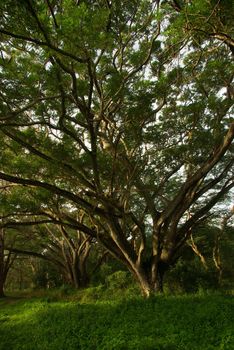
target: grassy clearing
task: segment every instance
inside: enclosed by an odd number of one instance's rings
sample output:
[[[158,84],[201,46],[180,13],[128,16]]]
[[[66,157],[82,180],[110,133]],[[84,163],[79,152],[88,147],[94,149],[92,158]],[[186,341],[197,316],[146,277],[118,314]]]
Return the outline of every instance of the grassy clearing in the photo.
[[[230,350],[234,349],[234,296],[208,295],[159,296],[146,300],[139,297],[134,298],[125,293],[122,297],[111,296],[102,298],[100,290],[95,288],[84,292],[61,298],[60,292],[50,294],[45,296],[26,298],[7,298],[0,302],[0,350],[40,350],[51,349],[57,350],[82,349],[87,350],[92,349],[109,350],[114,349],[155,350],[196,349],[202,350],[221,349]]]

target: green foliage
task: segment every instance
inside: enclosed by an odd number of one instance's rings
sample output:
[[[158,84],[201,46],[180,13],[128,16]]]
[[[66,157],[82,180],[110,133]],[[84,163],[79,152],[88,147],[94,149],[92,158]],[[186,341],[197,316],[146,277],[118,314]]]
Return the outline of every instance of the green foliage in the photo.
[[[32,279],[35,286],[35,288],[53,288],[55,287],[64,286],[63,283],[64,282],[61,275],[55,267],[47,262],[41,260],[38,264],[35,274],[34,274]]]
[[[131,277],[130,277],[128,272],[124,271],[118,271],[109,276],[107,276],[106,281],[107,285],[109,288],[114,290],[120,288],[120,289],[125,288],[129,285],[129,279],[131,282]]]
[[[233,226],[227,227],[221,232],[221,228],[215,225],[204,224],[194,228],[195,242],[198,249],[202,254],[205,260],[207,268],[205,268],[200,259],[192,250],[188,245],[183,250],[181,258],[176,262],[175,266],[166,273],[165,278],[165,291],[171,293],[196,292],[200,290],[233,290],[233,263],[234,245]],[[219,240],[218,245],[220,260],[220,266],[222,270],[221,280],[219,280],[219,272],[214,262],[214,248],[216,243],[217,235],[220,235],[220,242]]]
[[[165,291],[171,293],[186,293],[197,292],[200,290],[217,290],[218,286],[216,274],[214,267],[206,272],[197,256],[190,261],[186,259],[180,259],[177,263],[168,274],[165,278]]]
[[[0,349],[22,349],[27,350],[52,349],[109,350],[131,349],[146,350],[154,349],[167,350],[182,349],[201,350],[233,350],[233,322],[234,302],[233,297],[217,295],[188,296],[172,297],[163,298],[159,296],[145,301],[139,298],[126,300],[113,301],[113,299],[101,301],[68,302],[61,300],[54,302],[50,300],[40,299],[23,300],[11,299],[0,302]]]

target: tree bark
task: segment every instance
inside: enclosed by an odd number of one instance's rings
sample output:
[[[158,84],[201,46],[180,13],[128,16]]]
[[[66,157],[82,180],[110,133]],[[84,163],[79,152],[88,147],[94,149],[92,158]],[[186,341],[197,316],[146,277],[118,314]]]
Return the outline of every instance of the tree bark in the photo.
[[[3,277],[1,275],[0,278],[0,298],[1,298],[5,297],[4,288],[4,282],[5,282]]]
[[[2,227],[0,230],[0,298],[4,297],[5,296],[4,292],[5,276],[6,278],[5,274],[4,257],[4,232]]]
[[[89,278],[86,267],[86,263],[81,260],[79,265],[80,279],[80,286],[83,288],[87,287],[89,282]]]
[[[5,280],[4,271],[3,273],[1,266],[0,269],[0,298],[1,298],[5,297],[4,288]]]
[[[213,249],[213,260],[218,273],[218,275],[217,277],[219,286],[223,285],[222,284],[223,267],[220,250],[220,243],[223,236],[225,232],[225,230],[227,226],[228,221],[234,214],[234,206],[229,213],[224,217],[221,224],[221,228],[217,233],[215,239],[215,243]]]
[[[159,293],[163,293],[163,285],[165,273],[168,269],[169,267],[170,266],[165,263],[161,261],[157,263],[156,270],[156,274],[155,272],[153,277],[151,269],[152,267],[150,263],[146,267],[147,263],[144,267],[137,268],[133,271],[130,270],[134,275],[137,282],[141,290],[143,296],[147,298],[152,295],[155,295]]]
[[[139,268],[137,268],[134,274],[137,281],[140,287],[142,294],[145,298],[147,298],[154,293],[149,282],[147,278],[147,276],[143,269]]]
[[[160,260],[157,262],[156,273],[152,279],[152,285],[155,292],[156,293],[163,293],[164,291],[164,278],[165,274],[169,269],[169,265],[168,263],[161,260]]]

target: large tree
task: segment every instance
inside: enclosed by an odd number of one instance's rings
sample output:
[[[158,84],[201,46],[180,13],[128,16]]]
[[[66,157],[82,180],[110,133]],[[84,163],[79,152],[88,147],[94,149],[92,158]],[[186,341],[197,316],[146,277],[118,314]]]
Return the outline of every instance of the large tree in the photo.
[[[63,198],[59,216],[63,223],[75,225],[83,232],[98,240],[113,256],[124,263],[139,283],[143,292],[147,296],[153,291],[162,289],[163,274],[175,261],[190,234],[192,227],[206,218],[212,207],[226,195],[234,185],[233,179],[231,145],[234,135],[234,125],[231,119],[233,100],[233,67],[232,60],[233,44],[231,22],[227,4],[222,5],[217,1],[175,1],[111,1],[107,0],[87,1],[35,1],[29,0],[13,1],[7,0],[0,7],[2,22],[0,26],[1,40],[1,90],[0,97],[1,167],[0,178],[21,187],[21,191],[28,186],[40,198],[46,213],[48,196],[53,202]],[[81,210],[88,219],[81,222],[77,221],[77,215]]]

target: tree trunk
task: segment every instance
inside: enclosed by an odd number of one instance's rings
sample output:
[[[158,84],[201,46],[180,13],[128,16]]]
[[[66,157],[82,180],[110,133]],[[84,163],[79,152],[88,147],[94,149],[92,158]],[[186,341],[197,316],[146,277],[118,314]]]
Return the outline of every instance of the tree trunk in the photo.
[[[134,272],[135,277],[141,289],[143,296],[147,298],[151,295],[154,295],[159,293],[163,293],[163,285],[165,273],[168,269],[168,265],[165,263],[161,261],[157,263],[156,269],[156,273],[152,274],[152,270],[147,267],[137,269],[137,272]]]
[[[82,288],[88,287],[87,286],[89,282],[89,278],[86,268],[86,262],[81,259],[80,262],[79,266],[80,278],[80,284]]]
[[[80,278],[79,274],[80,276],[79,269],[79,262],[76,252],[73,252],[73,261],[71,262],[72,266],[71,265],[72,275],[72,280],[73,284],[76,289],[80,288]]]
[[[167,270],[168,272],[169,266],[166,262],[160,261],[158,263],[157,270],[157,274],[155,282],[155,288],[156,292],[163,293],[164,289],[164,277]]]
[[[4,292],[5,274],[4,257],[4,233],[2,228],[0,231],[0,298],[4,297],[5,296]]]
[[[165,271],[164,269],[160,267],[160,264],[158,267],[157,277],[155,283],[155,291],[159,293],[163,293],[164,289],[163,288],[163,282],[164,282],[163,278],[164,278]]]
[[[128,268],[131,273],[134,277],[137,283],[140,288],[142,295],[146,298],[148,298],[152,293],[153,292],[150,284],[148,278],[147,273],[143,267],[139,267],[137,266],[133,267],[132,265],[130,268],[128,264],[127,266]]]
[[[5,279],[3,275],[2,275],[0,271],[0,298],[1,298],[5,297],[4,288]]]
[[[143,295],[147,298],[152,294],[163,293],[163,285],[165,273],[168,269],[169,268],[168,264],[165,263],[161,261],[157,262],[156,265],[151,260],[151,263],[145,264],[145,266],[141,268],[138,268],[137,271],[134,271],[134,275],[136,280],[140,287]]]
[[[153,291],[144,273],[143,273],[139,271],[138,272],[136,275],[136,278],[141,290],[143,296],[147,298],[151,295]]]
[[[71,268],[70,266],[71,274],[71,282],[73,286],[77,289],[81,288],[85,288],[87,285],[89,280],[88,275],[86,269],[86,260],[83,261],[82,257],[79,257],[76,252],[73,252],[73,260],[71,263]]]

